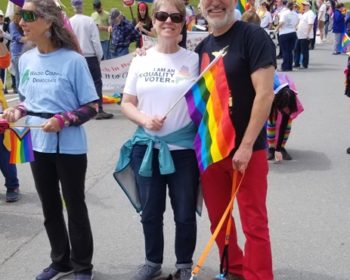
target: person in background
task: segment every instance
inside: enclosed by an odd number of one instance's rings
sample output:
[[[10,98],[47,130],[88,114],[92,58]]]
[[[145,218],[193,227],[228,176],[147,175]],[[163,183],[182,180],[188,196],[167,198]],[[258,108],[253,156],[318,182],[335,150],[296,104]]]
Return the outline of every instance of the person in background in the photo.
[[[109,13],[106,11],[104,11],[101,3],[100,0],[94,0],[93,3],[93,9],[95,10],[91,15],[92,18],[97,26],[99,31],[99,35],[101,46],[102,46],[103,54],[102,60],[104,59],[108,59],[109,55],[110,33],[108,32],[109,22]]]
[[[201,177],[203,196],[211,224],[211,232],[215,230],[231,198],[233,175],[233,169],[239,172],[238,181],[243,180],[237,195],[237,201],[243,230],[246,239],[243,253],[237,242],[236,226],[232,215],[228,216],[232,224],[229,235],[227,280],[251,280],[260,279],[273,280],[272,258],[266,205],[268,165],[266,151],[266,134],[264,126],[270,111],[274,96],[273,89],[273,80],[276,64],[276,56],[274,44],[268,34],[258,26],[234,19],[234,11],[237,1],[220,0],[220,8],[215,8],[216,2],[211,0],[201,0],[201,10],[213,32],[200,43],[196,49],[200,56],[201,70],[215,58],[213,54],[228,46],[227,52],[223,59],[226,74],[233,104],[230,108],[230,115],[236,132],[235,147],[230,156],[209,166]],[[221,257],[224,253],[226,230],[228,221],[226,221],[220,231],[216,240]]]
[[[309,65],[309,47],[310,39],[313,38],[313,28],[315,19],[315,15],[310,8],[310,3],[308,0],[304,0],[301,4],[302,4],[303,10],[304,11],[300,18],[297,29],[297,40],[294,51],[294,68],[300,68],[300,60],[302,56],[302,68],[307,69]]]
[[[102,80],[102,76],[100,66],[100,62],[103,56],[103,52],[99,37],[98,29],[92,18],[82,14],[83,4],[83,0],[73,0],[71,1],[75,14],[69,21],[77,39],[81,49],[82,53],[86,60],[92,77],[94,82],[97,93],[99,97],[99,101],[98,112],[95,119],[98,120],[105,119],[109,119],[113,117],[113,114],[105,112],[103,109]]]
[[[185,5],[186,9],[186,24],[188,31],[192,31],[192,26],[195,21],[195,17],[196,13],[194,7],[191,5],[189,0],[184,0]]]
[[[267,121],[266,127],[268,146],[268,160],[275,160],[278,162],[282,160],[292,160],[292,158],[285,148],[287,142],[290,135],[293,120],[304,110],[297,96],[296,88],[294,83],[285,73],[276,73],[274,79],[274,89],[275,95],[274,100],[269,117]]]
[[[8,26],[5,21],[4,14],[2,10],[0,10],[0,42],[4,42],[6,46],[9,41],[10,41],[11,37],[9,33],[5,30],[9,27]],[[6,84],[5,77],[5,73],[6,69],[1,67],[0,68],[0,78],[3,84],[4,85]],[[8,93],[7,92],[6,86],[4,86],[4,93]]]
[[[137,17],[135,23],[135,29],[136,29],[142,34],[149,36],[154,37],[152,20],[149,15],[149,9],[147,3],[143,2],[139,2],[137,8]],[[142,47],[142,38],[141,36],[140,41],[137,45],[137,47]]]
[[[8,48],[9,48],[10,43],[11,39],[11,36],[9,32],[9,25],[11,21],[9,17],[1,17],[2,12],[0,9],[0,41],[3,40]],[[8,92],[5,80],[5,75],[6,69],[1,69],[0,67],[0,78],[2,81],[4,85],[4,93],[7,94]],[[10,72],[11,78],[13,93],[17,93],[16,86],[16,81],[15,76],[11,73]]]
[[[23,29],[26,39],[34,43],[35,47],[25,52],[21,57],[19,63],[19,70],[22,78],[19,89],[25,98],[23,102],[15,107],[6,109],[3,114],[3,118],[10,122],[15,122],[22,117],[26,116],[26,124],[43,127],[31,131],[33,149],[35,160],[30,163],[35,184],[42,206],[44,218],[44,224],[51,246],[51,264],[36,276],[35,280],[49,280],[58,279],[74,272],[74,280],[90,280],[94,277],[92,271],[93,239],[85,198],[85,179],[87,167],[87,141],[85,132],[82,125],[97,114],[97,103],[99,99],[86,61],[79,51],[79,47],[72,32],[64,28],[64,19],[61,8],[56,5],[56,0],[26,0],[21,11],[21,19],[20,24]],[[66,225],[63,210],[63,199],[68,217],[68,230]]]
[[[4,130],[0,134],[0,169],[5,179],[5,186],[7,190],[6,193],[6,202],[17,202],[20,198],[19,185],[19,181],[17,175],[17,169],[15,164],[10,164],[10,153],[7,149],[4,142]],[[5,69],[9,66],[10,62],[10,54],[4,42],[0,42],[0,68]],[[3,110],[7,109],[8,105],[5,97],[3,91],[3,85],[0,79],[0,118]]]
[[[19,23],[21,19],[20,12],[20,7],[16,6],[15,13],[9,26],[9,32],[11,36],[10,49],[11,57],[11,61],[12,65],[14,68],[16,84],[16,89],[15,87],[14,92],[18,92],[20,100],[23,101],[23,96],[18,89],[19,89],[20,79],[18,64],[19,63],[19,59],[22,53],[23,47],[24,45],[27,41],[26,37],[23,36],[23,31]]]
[[[141,35],[139,31],[135,29],[133,24],[126,19],[117,9],[113,8],[110,12],[109,27],[109,32],[111,32],[111,37],[110,54],[110,58],[114,58],[129,54],[129,47],[132,42],[139,42]]]
[[[259,9],[258,9],[257,13],[260,18],[261,21],[260,26],[266,30],[267,31],[272,29],[272,25],[273,21],[272,20],[272,16],[270,12],[267,8],[268,2],[267,0],[263,0],[260,5]]]
[[[125,86],[121,108],[126,117],[138,125],[137,130],[132,138],[123,146],[119,162],[123,162],[129,158],[141,204],[141,221],[144,234],[146,259],[145,264],[139,267],[132,279],[137,280],[148,280],[152,279],[160,274],[163,261],[164,242],[163,225],[163,217],[166,207],[166,194],[169,194],[176,228],[175,233],[175,245],[176,265],[175,279],[186,280],[191,279],[191,270],[196,242],[196,207],[199,179],[199,172],[193,145],[196,129],[190,118],[184,97],[167,116],[169,110],[198,75],[198,55],[179,46],[178,39],[185,22],[185,6],[182,0],[158,0],[154,3],[153,16],[153,25],[158,39],[156,45],[148,50],[146,55],[135,57],[131,64]],[[148,164],[151,168],[150,173],[143,167]],[[127,146],[128,155],[124,152]]]
[[[277,27],[279,23],[279,21],[280,13],[286,9],[285,5],[287,4],[287,0],[276,0],[276,5],[275,9],[272,14],[273,22],[273,24]],[[277,56],[277,59],[282,59],[282,51],[280,41],[280,37],[277,31],[277,39],[279,47],[279,52]]]
[[[336,6],[333,17],[333,28],[334,38],[333,55],[337,55],[341,54],[341,45],[342,37],[345,31],[345,16],[341,11],[345,4],[341,3],[337,3]]]
[[[325,36],[325,28],[326,14],[327,9],[326,5],[325,0],[320,0],[321,5],[318,11],[318,28],[320,32],[320,36],[321,42],[325,42],[326,41]]]
[[[282,54],[283,60],[281,66],[281,71],[293,71],[293,53],[297,39],[296,28],[299,22],[299,18],[298,14],[294,10],[294,1],[289,1],[285,10],[281,11],[279,18],[279,23],[276,29],[278,31],[280,40],[280,47],[282,50]]]
[[[203,16],[201,11],[200,4],[198,4],[196,16],[196,25],[194,31],[208,31],[208,23],[204,16]]]

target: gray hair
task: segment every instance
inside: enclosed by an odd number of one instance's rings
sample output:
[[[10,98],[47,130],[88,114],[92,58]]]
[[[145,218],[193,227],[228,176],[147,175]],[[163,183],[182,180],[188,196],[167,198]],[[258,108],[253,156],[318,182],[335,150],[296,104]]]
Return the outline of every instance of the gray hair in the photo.
[[[73,33],[64,27],[64,17],[63,12],[60,7],[56,4],[54,0],[26,0],[26,3],[32,3],[35,7],[35,12],[42,18],[51,23],[50,32],[51,34],[50,39],[54,47],[59,48],[65,48],[73,50],[79,52],[80,48]]]

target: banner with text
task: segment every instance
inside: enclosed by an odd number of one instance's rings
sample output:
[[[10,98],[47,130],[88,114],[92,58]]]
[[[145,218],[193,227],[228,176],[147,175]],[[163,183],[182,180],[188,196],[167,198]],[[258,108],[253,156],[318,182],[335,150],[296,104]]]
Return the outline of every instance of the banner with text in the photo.
[[[122,93],[123,91],[129,67],[133,57],[133,54],[129,54],[124,56],[113,59],[101,61],[101,67],[103,87],[103,91],[105,92],[116,93],[114,92]],[[207,32],[187,32],[187,49],[193,51],[195,48],[208,34]],[[156,38],[143,35],[143,41],[145,49],[152,47],[156,42]]]

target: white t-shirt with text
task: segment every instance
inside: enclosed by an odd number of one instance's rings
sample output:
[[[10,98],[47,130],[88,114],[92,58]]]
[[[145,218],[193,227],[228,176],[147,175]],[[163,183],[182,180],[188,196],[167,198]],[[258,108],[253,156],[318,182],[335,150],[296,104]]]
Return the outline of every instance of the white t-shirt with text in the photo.
[[[173,105],[189,88],[198,76],[199,62],[198,54],[182,48],[175,53],[169,54],[160,53],[153,47],[147,51],[146,56],[138,56],[134,58],[130,66],[128,75],[124,89],[124,93],[136,96],[138,101],[138,109],[145,114],[151,116],[164,116]],[[178,130],[188,124],[191,120],[188,112],[185,98],[182,98],[179,103],[174,108],[167,116],[162,129],[158,131],[151,131],[146,129],[146,132],[152,135],[163,136]]]

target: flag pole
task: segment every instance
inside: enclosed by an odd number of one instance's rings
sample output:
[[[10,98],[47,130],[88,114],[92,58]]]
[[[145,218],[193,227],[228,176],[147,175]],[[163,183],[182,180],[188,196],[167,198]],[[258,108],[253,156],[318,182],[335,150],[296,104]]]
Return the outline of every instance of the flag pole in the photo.
[[[41,125],[10,125],[10,128],[17,128],[21,127],[26,128],[43,128],[43,126]]]
[[[182,99],[193,86],[195,84],[202,78],[205,72],[212,68],[213,65],[222,57],[226,54],[226,49],[229,47],[227,46],[225,47],[217,53],[214,60],[208,65],[206,67],[201,73],[194,81],[184,92],[175,102],[168,110],[164,116],[165,117],[167,117],[170,113]]]

